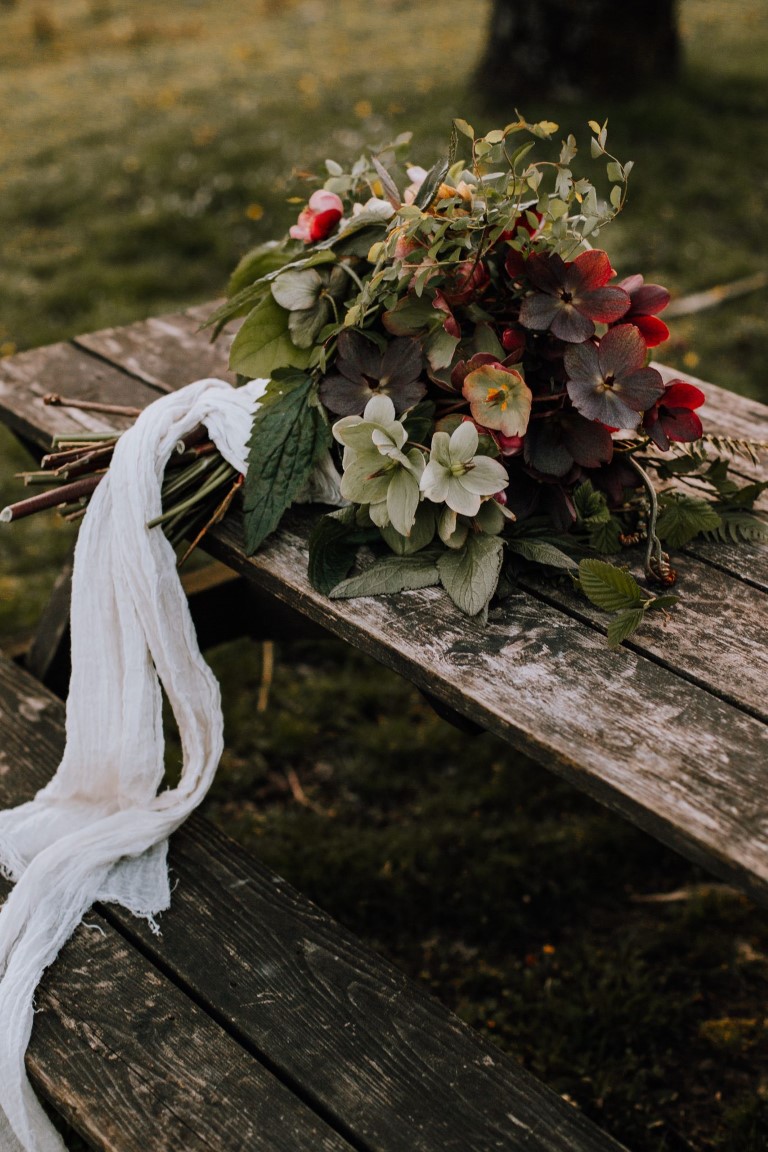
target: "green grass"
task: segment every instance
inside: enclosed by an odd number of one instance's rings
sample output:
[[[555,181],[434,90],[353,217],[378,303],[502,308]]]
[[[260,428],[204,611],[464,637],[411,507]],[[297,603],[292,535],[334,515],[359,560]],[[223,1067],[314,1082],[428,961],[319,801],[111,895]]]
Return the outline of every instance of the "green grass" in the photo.
[[[226,829],[427,986],[637,1152],[759,1152],[768,1142],[768,921],[739,896],[698,889],[704,875],[492,738],[462,736],[436,718],[416,691],[340,646],[283,645],[266,715],[253,713],[261,672],[259,648],[242,641],[212,654],[227,703],[228,749],[207,808]],[[170,0],[162,6],[142,0],[63,0],[34,7],[22,1],[0,9],[0,229],[0,351],[7,353],[218,296],[238,255],[249,245],[283,231],[297,210],[285,200],[302,189],[291,173],[414,128],[414,158],[428,164],[441,149],[452,114],[486,127],[509,119],[513,109],[485,110],[469,79],[481,48],[486,4],[282,0]],[[684,295],[762,270],[766,262],[768,94],[763,75],[768,43],[768,14],[762,0],[682,0],[687,69],[679,84],[623,103],[555,105],[519,95],[527,116],[547,115],[584,137],[583,121],[606,116],[617,155],[637,161],[627,213],[603,236],[620,275],[639,271]],[[738,391],[768,400],[766,291],[674,323],[660,358]],[[3,532],[0,568],[0,644],[31,626],[72,537],[54,518],[37,518]],[[0,503],[12,499],[25,454],[0,432]],[[685,899],[646,903],[643,895],[681,889]],[[290,788],[294,771],[307,799]]]

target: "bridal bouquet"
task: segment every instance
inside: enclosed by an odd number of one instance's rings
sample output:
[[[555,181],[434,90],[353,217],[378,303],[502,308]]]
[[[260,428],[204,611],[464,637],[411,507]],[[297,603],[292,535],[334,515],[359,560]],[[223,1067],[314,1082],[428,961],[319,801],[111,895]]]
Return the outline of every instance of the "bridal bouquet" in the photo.
[[[705,435],[697,410],[706,399],[700,389],[680,379],[665,384],[647,351],[665,341],[669,331],[659,316],[670,299],[667,290],[635,274],[620,280],[594,239],[624,206],[630,169],[608,151],[606,126],[590,121],[590,153],[600,181],[576,173],[577,143],[572,134],[544,160],[534,152],[552,140],[557,124],[517,121],[479,137],[465,120],[455,120],[447,155],[428,171],[410,164],[410,134],[346,168],[329,159],[287,237],[247,253],[232,276],[228,301],[210,319],[216,335],[235,317],[244,317],[231,349],[231,367],[243,379],[269,381],[254,420],[243,492],[246,547],[252,554],[274,530],[320,463],[336,462],[344,506],[320,518],[310,541],[309,576],[316,589],[334,598],[387,593],[439,585],[467,615],[485,619],[491,600],[522,566],[569,574],[588,599],[613,614],[608,641],[617,645],[638,627],[647,613],[669,608],[676,576],[667,553],[700,536],[728,540],[765,538],[767,528],[751,510],[765,483],[737,483],[729,471],[734,456],[754,457],[761,445]],[[167,480],[162,524],[173,538],[199,537],[227,508],[243,481],[205,442],[186,444]],[[621,553],[642,546],[645,588],[626,569]],[[83,452],[104,465],[104,446],[86,445]]]

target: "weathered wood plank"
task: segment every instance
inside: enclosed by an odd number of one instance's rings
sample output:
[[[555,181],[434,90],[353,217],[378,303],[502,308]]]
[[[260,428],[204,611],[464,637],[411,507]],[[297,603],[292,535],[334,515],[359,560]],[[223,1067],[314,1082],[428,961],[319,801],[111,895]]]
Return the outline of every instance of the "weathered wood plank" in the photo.
[[[632,648],[735,705],[768,722],[768,596],[754,587],[721,572],[690,556],[680,562],[680,580],[674,591],[680,593],[681,603],[667,615],[649,614],[641,629],[628,642]],[[540,597],[604,631],[610,617],[597,609],[574,591],[569,580],[547,580],[534,572],[520,576],[521,587],[535,596]],[[768,780],[765,799],[768,807]]]
[[[120,430],[131,426],[132,418],[45,405],[42,397],[53,392],[81,399],[102,401],[142,408],[158,397],[157,390],[127,375],[118,369],[66,344],[57,344],[0,360],[0,419],[27,440],[47,449],[53,435]]]
[[[250,1051],[255,1052],[348,1136],[353,1146],[365,1152],[619,1152],[619,1146],[522,1069],[468,1029],[335,923],[201,820],[194,817],[172,840],[172,868],[177,879],[172,910],[163,917],[161,938],[154,937],[141,922],[113,907],[104,913],[116,925]],[[127,1078],[137,1094],[151,1096],[145,1086],[156,1070],[170,1079],[166,1097],[179,1090],[186,1068],[174,1063],[174,1047],[180,1047],[178,1007],[169,1004],[161,979],[149,972],[134,989],[133,954],[119,941],[115,957],[110,950],[114,932],[102,937],[81,928],[45,983],[30,1059],[38,1082],[56,1092],[56,1072],[63,1058],[57,1015],[94,985],[98,1002],[81,1026],[97,1057],[110,1062],[103,1075],[105,1094],[110,1100]],[[0,778],[0,804],[26,799],[57,762],[62,738],[62,707],[44,689],[5,661],[0,661],[0,734],[10,737]],[[212,1075],[213,1054],[199,1050],[211,1040],[203,1028],[189,1055],[196,1062],[188,1091],[216,1112],[216,1086],[227,1076],[226,1098],[243,1079],[236,1066]],[[268,1101],[260,1084],[255,1084],[252,1123],[237,1143],[232,1137],[238,1117],[227,1118],[227,1137],[216,1148],[337,1148],[341,1144],[304,1144],[291,1133],[295,1144],[248,1142]],[[148,1045],[147,1061],[135,1068],[129,1059],[134,1032]],[[113,966],[118,959],[127,974],[125,989]],[[49,1060],[50,1085],[38,1068]],[[22,762],[30,767],[26,781],[19,776]],[[145,1139],[144,1148],[171,1147]],[[171,1124],[169,1140],[179,1136],[178,1125]],[[272,1098],[268,1106],[279,1110],[281,1098]],[[69,1051],[68,1066],[81,1064]],[[179,1100],[174,1117],[188,1104]],[[192,1141],[175,1147],[198,1147]]]
[[[245,1152],[350,1151],[350,1146],[255,1058],[128,943],[105,919],[94,912],[75,934],[41,984],[27,1064],[32,1083],[94,1148],[112,1152],[176,1152],[181,1148],[198,1152],[219,1152],[224,1148]],[[11,663],[0,659],[0,803],[3,807],[29,799],[57,765],[63,742],[63,705]],[[0,900],[11,886],[0,878]],[[187,924],[194,937],[195,924]]]
[[[631,650],[609,651],[602,635],[527,593],[511,596],[485,629],[460,615],[437,588],[389,597],[331,601],[312,590],[306,575],[307,540],[313,515],[295,510],[263,550],[250,560],[243,555],[240,526],[233,518],[216,530],[209,543],[210,550],[276,597],[391,667],[462,714],[476,720],[683,853],[744,886],[764,900],[768,897],[768,726]]]
[[[176,389],[204,377],[214,376],[235,382],[235,377],[228,371],[228,354],[233,335],[224,332],[213,345],[210,341],[210,332],[199,329],[214,309],[212,304],[162,318],[153,318],[124,327],[107,329],[75,338],[76,345],[122,367],[133,376],[159,389],[166,391]]]

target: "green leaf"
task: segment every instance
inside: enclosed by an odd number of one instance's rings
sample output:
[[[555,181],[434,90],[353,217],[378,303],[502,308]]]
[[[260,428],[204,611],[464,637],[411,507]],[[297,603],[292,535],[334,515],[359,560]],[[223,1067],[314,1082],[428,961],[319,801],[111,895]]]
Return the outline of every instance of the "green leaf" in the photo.
[[[587,479],[574,490],[573,498],[580,527],[591,529],[610,520],[610,513],[605,495],[601,492],[595,489],[591,481]]]
[[[244,488],[245,536],[246,552],[251,555],[278,525],[282,515],[304,487],[315,464],[331,444],[331,433],[320,406],[313,396],[313,384],[311,378],[302,373],[281,374],[281,379],[271,381],[264,399],[254,418],[249,445],[249,459]]]
[[[583,592],[592,603],[605,611],[612,612],[628,609],[641,608],[649,596],[641,587],[629,572],[605,561],[591,558],[580,561],[578,582]]]
[[[450,334],[441,326],[433,331],[424,342],[423,347],[430,365],[434,371],[449,367],[453,359],[454,353],[459,342],[459,338]]]
[[[599,522],[592,530],[589,537],[589,544],[592,549],[603,554],[612,554],[620,552],[622,547],[620,538],[622,531],[622,525],[616,517],[609,515],[607,520]]]
[[[446,176],[449,168],[449,160],[445,158],[434,165],[427,174],[413,202],[415,207],[424,212],[429,208]]]
[[[405,556],[414,554],[431,543],[434,537],[436,525],[435,506],[424,500],[417,509],[414,523],[407,537],[398,532],[391,523],[379,530],[381,535],[393,553],[399,556]]]
[[[709,501],[682,493],[664,493],[662,509],[657,522],[657,535],[672,548],[682,547],[699,534],[717,529],[722,523],[721,517]]]
[[[731,542],[736,543],[744,542],[753,543],[768,541],[768,524],[747,510],[737,509],[721,509],[719,513],[722,521],[718,527],[703,533],[704,537],[710,540],[715,540],[727,543]]]
[[[561,569],[573,570],[578,567],[575,561],[560,549],[550,543],[530,538],[532,539],[512,539],[507,541],[507,547],[510,551],[520,555],[529,561]]]
[[[315,306],[324,286],[323,280],[314,267],[303,271],[289,270],[281,273],[271,284],[271,291],[275,300],[281,307],[291,311],[297,311],[311,309]]]
[[[679,602],[680,598],[677,594],[662,594],[654,598],[646,607],[647,611],[665,610],[673,606]]]
[[[439,583],[438,571],[433,556],[418,554],[411,556],[387,556],[375,562],[361,573],[343,581],[335,587],[331,593],[331,599],[349,598],[372,595],[391,594],[433,586]]]
[[[423,400],[416,404],[402,419],[409,441],[423,444],[427,443],[435,423],[435,404],[431,401]]]
[[[282,243],[275,241],[269,241],[254,248],[244,255],[235,268],[230,278],[227,292],[228,296],[233,297],[262,277],[282,267],[291,261],[293,255]]]
[[[361,525],[359,521],[360,510],[354,506],[348,506],[323,516],[316,524],[309,541],[309,558],[308,573],[310,581],[315,589],[325,595],[329,595],[333,588],[349,574],[359,546],[364,543],[372,543],[379,539],[379,530],[369,522]]]
[[[633,608],[621,610],[608,624],[607,635],[608,642],[611,647],[617,647],[637,630],[644,620],[645,612],[643,608]]]
[[[469,139],[474,140],[474,129],[466,120],[459,118],[454,118],[453,122],[459,132],[468,137]]]
[[[302,349],[312,349],[316,341],[326,324],[332,320],[333,314],[332,308],[327,298],[321,298],[316,306],[303,310],[291,312],[289,318],[289,332],[292,340],[296,347]]]
[[[309,363],[309,350],[298,349],[291,340],[288,327],[289,313],[279,306],[270,296],[266,296],[249,314],[235,338],[230,353],[230,370],[251,378],[270,377],[276,368],[283,367],[303,368]]]
[[[436,321],[437,315],[431,301],[425,297],[419,298],[412,294],[401,298],[394,307],[383,313],[382,320],[385,329],[392,335],[414,335],[420,333]]]
[[[358,545],[353,525],[342,519],[334,512],[321,518],[315,526],[310,537],[309,546],[308,576],[313,588],[324,595],[329,595],[333,588],[348,575],[356,556]],[[344,508],[343,513],[350,511]]]
[[[503,543],[497,536],[471,535],[462,549],[447,551],[436,561],[441,583],[458,608],[470,616],[474,616],[484,611],[496,590],[501,570],[503,555]]]

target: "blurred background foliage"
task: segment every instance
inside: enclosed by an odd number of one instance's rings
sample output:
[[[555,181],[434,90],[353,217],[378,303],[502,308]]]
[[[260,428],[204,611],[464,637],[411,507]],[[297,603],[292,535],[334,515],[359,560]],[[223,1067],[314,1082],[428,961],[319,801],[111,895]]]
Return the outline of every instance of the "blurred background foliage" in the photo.
[[[491,7],[487,0],[334,0],[125,0],[0,0],[0,355],[215,298],[244,248],[284,231],[297,210],[286,199],[303,192],[299,171],[318,171],[326,155],[343,160],[408,128],[415,132],[413,160],[429,166],[444,147],[451,116],[462,115],[483,130],[506,123],[517,105],[529,119],[547,116],[586,141],[586,119],[608,120],[612,149],[635,164],[625,216],[601,236],[621,276],[640,271],[681,297],[765,271],[768,206],[768,6],[764,0],[680,0],[677,12],[684,60],[678,77],[641,94],[621,89],[599,98],[542,99],[547,80],[502,100],[481,68]],[[637,1152],[763,1152],[768,1144],[768,920],[753,907],[493,739],[464,737],[437,719],[414,690],[337,644],[281,646],[266,713],[252,707],[264,677],[260,648],[242,640],[212,653],[227,703],[228,749],[207,809],[226,829],[407,970]],[[673,321],[661,359],[739,392],[768,400],[766,290]],[[53,518],[35,518],[3,532],[0,557],[0,645],[12,645],[32,625],[72,535]],[[12,499],[24,454],[0,431],[0,503]]]

